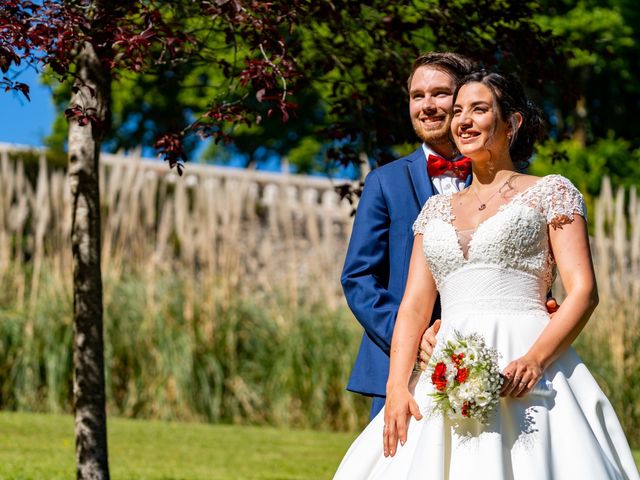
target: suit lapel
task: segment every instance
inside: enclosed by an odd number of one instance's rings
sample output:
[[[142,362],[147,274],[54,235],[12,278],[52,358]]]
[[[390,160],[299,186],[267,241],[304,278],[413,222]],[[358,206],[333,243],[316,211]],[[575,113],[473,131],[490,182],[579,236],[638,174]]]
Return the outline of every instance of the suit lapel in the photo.
[[[427,174],[426,159],[422,145],[409,157],[407,166],[419,206],[421,209],[427,199],[434,194],[432,184]]]

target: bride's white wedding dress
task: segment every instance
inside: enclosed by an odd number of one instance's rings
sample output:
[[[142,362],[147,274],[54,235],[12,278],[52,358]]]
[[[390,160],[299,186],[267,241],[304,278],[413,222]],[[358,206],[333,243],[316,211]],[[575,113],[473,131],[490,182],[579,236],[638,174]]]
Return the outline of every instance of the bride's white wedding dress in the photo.
[[[640,479],[629,446],[612,406],[574,350],[570,348],[544,372],[543,385],[549,386],[546,392],[539,389],[521,399],[503,398],[487,427],[467,418],[455,424],[439,415],[430,414],[432,385],[426,373],[415,379],[414,396],[424,416],[421,421],[410,420],[407,443],[398,447],[395,457],[383,457],[382,433],[384,410],[374,418],[349,449],[334,478],[341,480],[379,479],[391,480],[414,479],[436,480],[499,479],[534,480]],[[437,336],[439,346],[457,330],[463,333],[478,332],[501,353],[500,368],[527,351],[550,319],[544,303],[554,275],[554,260],[549,248],[548,225],[560,226],[573,220],[574,214],[585,215],[583,197],[568,180],[558,175],[549,175],[515,196],[494,215],[479,225],[468,246],[468,258],[464,253],[458,233],[452,223],[451,195],[438,195],[429,199],[414,225],[414,232],[423,234],[424,253],[439,290],[442,306],[442,326]]]

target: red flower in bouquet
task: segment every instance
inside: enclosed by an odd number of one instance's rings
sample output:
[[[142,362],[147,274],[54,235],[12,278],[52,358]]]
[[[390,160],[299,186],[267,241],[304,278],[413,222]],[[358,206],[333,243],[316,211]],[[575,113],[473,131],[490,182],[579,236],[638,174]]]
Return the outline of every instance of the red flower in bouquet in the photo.
[[[444,391],[447,385],[446,372],[446,366],[444,362],[439,362],[435,367],[434,371],[431,378],[432,383],[433,383],[438,391]]]
[[[469,369],[467,368],[458,368],[456,378],[457,382],[461,384],[465,382],[469,376]]]
[[[453,363],[457,366],[459,366],[461,365],[463,361],[465,356],[464,353],[455,354],[455,353],[451,355],[451,359]]]

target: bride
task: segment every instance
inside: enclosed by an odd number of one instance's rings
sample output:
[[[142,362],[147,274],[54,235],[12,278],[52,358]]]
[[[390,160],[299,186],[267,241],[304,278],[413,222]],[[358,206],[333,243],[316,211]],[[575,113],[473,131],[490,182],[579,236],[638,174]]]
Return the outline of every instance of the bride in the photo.
[[[459,151],[473,161],[473,183],[464,191],[430,197],[414,225],[415,239],[406,289],[397,318],[392,343],[386,405],[351,446],[333,479],[343,480],[374,479],[512,479],[517,480],[640,479],[625,436],[610,403],[571,346],[599,301],[591,258],[582,196],[568,180],[556,174],[540,178],[516,172],[516,166],[527,162],[543,129],[539,112],[526,98],[521,85],[513,78],[494,73],[477,72],[464,79],[455,95],[451,133]],[[463,334],[477,333],[500,352],[500,367],[504,379],[500,393],[501,401],[485,426],[472,419],[453,421],[434,412],[431,380],[427,374],[411,375],[420,338],[426,327],[438,292],[442,303],[442,325],[437,335],[436,352],[457,331]],[[557,269],[568,295],[551,320],[544,301]]]

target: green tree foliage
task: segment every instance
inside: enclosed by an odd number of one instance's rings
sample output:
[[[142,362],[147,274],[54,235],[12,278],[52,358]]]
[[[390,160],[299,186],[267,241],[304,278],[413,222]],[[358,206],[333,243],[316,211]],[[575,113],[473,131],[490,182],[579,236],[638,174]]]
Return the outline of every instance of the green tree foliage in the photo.
[[[371,0],[364,2],[335,0],[314,2],[297,1],[290,4],[287,17],[282,19],[280,33],[295,61],[296,74],[286,79],[288,99],[296,105],[289,110],[290,120],[284,123],[278,111],[267,112],[259,95],[234,99],[256,112],[251,121],[220,124],[220,128],[233,137],[233,150],[222,144],[211,146],[205,155],[209,158],[223,156],[225,152],[234,151],[245,155],[248,163],[258,163],[273,155],[284,156],[300,172],[331,171],[336,165],[361,162],[363,152],[376,164],[386,163],[398,155],[398,147],[416,142],[408,119],[406,82],[413,59],[421,52],[434,49],[458,51],[469,55],[485,65],[516,69],[531,87],[543,85],[540,78],[556,78],[563,61],[556,39],[534,22],[534,15],[538,10],[535,2],[414,0],[409,1]],[[174,2],[173,8],[189,18],[184,24],[195,44],[210,46],[206,51],[216,51],[215,58],[206,53],[188,58],[182,64],[161,66],[161,70],[142,74],[128,73],[113,80],[113,127],[106,143],[111,149],[153,145],[153,140],[161,131],[176,130],[178,124],[188,124],[216,98],[228,92],[225,72],[242,70],[250,63],[270,58],[251,46],[257,41],[250,32],[240,29],[232,30],[217,17],[202,21],[201,12],[189,7],[189,2]],[[62,145],[65,138],[59,134],[52,138],[52,144]],[[280,2],[275,2],[273,8],[281,8]]]
[[[626,186],[640,183],[640,171],[638,167],[640,140],[636,126],[630,120],[640,106],[640,85],[637,81],[637,67],[640,63],[640,33],[637,27],[640,15],[636,2],[625,0],[582,0],[578,2],[563,0],[541,1],[545,14],[536,16],[536,21],[542,28],[549,29],[562,40],[562,48],[569,58],[566,68],[566,75],[574,84],[575,91],[567,91],[562,83],[551,86],[550,96],[544,103],[550,119],[551,133],[556,142],[551,141],[540,147],[531,170],[538,175],[557,172],[567,176],[589,196],[599,193],[602,176],[609,176],[614,186]]]
[[[640,15],[632,0],[547,0],[536,2],[449,0],[402,1],[372,0],[365,2],[343,1],[292,2],[292,16],[282,19],[280,34],[295,62],[296,73],[286,80],[290,119],[283,123],[281,113],[265,107],[261,95],[229,95],[234,86],[228,79],[252,62],[266,59],[245,31],[231,31],[217,18],[205,18],[185,2],[174,2],[170,15],[187,17],[183,24],[196,45],[205,45],[201,53],[145,73],[125,72],[113,79],[113,126],[105,144],[112,150],[151,146],[160,133],[179,130],[192,122],[217,99],[225,96],[248,107],[255,115],[247,122],[218,122],[222,141],[210,143],[202,158],[223,162],[242,156],[247,167],[281,156],[298,172],[335,173],[340,165],[358,164],[365,154],[373,164],[383,164],[414,148],[416,140],[407,115],[406,81],[412,60],[423,51],[435,49],[463,52],[489,68],[497,67],[518,73],[549,118],[551,138],[558,141],[543,146],[532,170],[541,174],[558,171],[580,184],[583,180],[574,173],[583,171],[577,157],[602,155],[602,144],[612,145],[619,138],[616,160],[623,170],[633,172],[634,152],[640,144],[631,116],[640,105],[640,84],[634,80],[634,67],[640,63],[638,32],[632,27],[640,21]],[[66,124],[58,120],[49,144],[60,147],[65,144]],[[599,177],[609,171],[590,168],[589,192],[600,187]],[[568,161],[550,164],[549,149],[558,152],[566,150]],[[62,111],[69,87],[60,87],[57,97]],[[185,151],[193,152],[197,138],[186,136]],[[623,180],[624,175],[613,176],[614,186]]]
[[[577,89],[573,95],[563,96],[560,85],[553,100],[554,128],[558,137],[572,136],[584,144],[606,137],[612,132],[617,136],[629,139],[638,138],[637,131],[627,118],[640,106],[640,86],[636,80],[640,54],[639,33],[633,29],[634,21],[639,19],[637,6],[624,0],[583,0],[576,3],[559,0],[543,1],[545,14],[535,17],[538,23],[564,40],[562,47],[570,58],[567,67],[567,75],[576,85]]]

